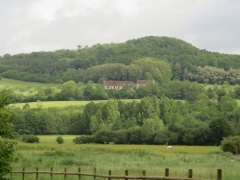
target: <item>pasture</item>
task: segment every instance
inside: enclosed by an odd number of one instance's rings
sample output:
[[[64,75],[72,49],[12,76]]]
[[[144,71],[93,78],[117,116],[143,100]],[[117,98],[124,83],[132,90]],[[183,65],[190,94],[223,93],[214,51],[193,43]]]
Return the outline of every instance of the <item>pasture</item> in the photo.
[[[31,108],[36,108],[40,107],[44,108],[59,107],[76,106],[84,106],[89,103],[92,102],[96,103],[108,101],[106,100],[95,100],[93,101],[46,101],[30,102],[28,103]],[[10,104],[10,107],[23,108],[26,103],[16,103],[14,104]],[[123,101],[131,101],[135,100],[136,101],[140,101],[140,99],[128,99],[124,100],[120,100]]]
[[[175,146],[171,149],[167,151],[167,146],[161,145],[125,145],[103,144],[75,144],[71,141],[77,136],[67,135],[62,136],[64,140],[64,144],[57,144],[55,140],[57,136],[39,136],[40,140],[39,144],[30,144],[19,142],[16,148],[16,155],[15,160],[12,164],[12,168],[14,171],[21,170],[24,166],[26,171],[30,170],[34,171],[37,166],[42,171],[49,171],[52,166],[54,171],[63,172],[64,167],[67,167],[67,172],[77,172],[78,167],[81,167],[81,172],[92,173],[95,167],[97,170],[98,174],[107,174],[108,170],[112,170],[112,174],[123,175],[125,170],[129,170],[129,175],[137,175],[141,174],[142,170],[146,170],[148,176],[163,176],[165,167],[170,169],[170,177],[187,177],[187,173],[188,169],[193,169],[193,174],[194,178],[204,178],[215,179],[216,175],[217,169],[223,169],[223,180],[236,180],[240,179],[240,174],[239,170],[240,160],[227,153],[223,153],[218,146]],[[49,179],[49,175],[41,175],[39,179],[44,180]],[[12,179],[18,179],[22,176],[14,175]],[[54,179],[63,179],[65,178],[57,175]],[[26,178],[32,179],[33,175],[26,175]],[[89,177],[84,177],[81,179],[89,179]],[[69,178],[74,180],[74,177]]]
[[[92,101],[38,101],[40,102],[31,102],[27,104],[29,104],[31,108],[36,108],[40,106],[44,108],[57,107],[75,106],[84,106],[88,103]],[[9,105],[12,107],[23,108],[26,103],[18,103],[14,104]],[[93,101],[93,102],[97,103],[98,102],[102,102],[100,101]]]
[[[0,90],[6,89],[10,89],[15,92],[13,93],[24,95],[32,95],[36,93],[40,88],[44,88],[53,87],[57,89],[55,90],[59,90],[61,86],[61,84],[47,83],[28,82],[24,81],[16,80],[5,78],[1,78],[0,83]]]

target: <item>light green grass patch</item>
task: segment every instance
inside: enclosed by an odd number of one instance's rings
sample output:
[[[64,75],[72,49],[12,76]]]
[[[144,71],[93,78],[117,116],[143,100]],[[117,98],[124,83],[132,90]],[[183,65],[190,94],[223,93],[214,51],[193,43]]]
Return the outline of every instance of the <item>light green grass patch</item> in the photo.
[[[45,108],[55,107],[59,107],[76,106],[84,106],[90,102],[92,101],[38,101],[40,102],[32,102],[28,103],[30,106],[30,108],[36,108],[40,107]],[[23,108],[23,106],[27,103],[17,103],[15,104],[11,104],[10,106],[12,107]],[[97,103],[98,102],[102,102],[100,101],[93,101],[93,102]]]
[[[106,102],[108,100],[96,100],[94,101],[45,101],[31,102],[27,103],[30,105],[30,108],[36,108],[40,107],[45,108],[55,107],[59,107],[76,106],[84,106],[89,103],[91,102],[98,103],[102,102]],[[23,108],[26,103],[17,103],[13,104],[10,104],[10,108],[11,107]],[[136,101],[140,101],[140,99],[129,99],[125,100],[121,100],[127,102]]]
[[[187,177],[188,169],[193,169],[193,177],[195,178],[216,179],[217,169],[223,169],[223,180],[236,180],[240,179],[239,166],[239,160],[228,154],[221,152],[220,147],[214,146],[173,146],[173,149],[167,150],[166,146],[160,145],[125,145],[103,144],[74,144],[71,140],[80,135],[40,135],[40,143],[34,144],[30,144],[19,142],[16,148],[16,161],[12,165],[13,170],[17,171],[25,167],[26,171],[33,170],[37,167],[42,171],[49,171],[52,166],[55,172],[63,172],[64,167],[67,167],[67,172],[77,172],[78,167],[81,167],[81,172],[88,173],[92,173],[94,168],[96,168],[98,174],[107,174],[108,170],[112,170],[112,174],[117,175],[124,175],[125,169],[129,170],[129,175],[141,175],[142,170],[146,170],[148,176],[164,176],[164,169],[169,168],[171,177]],[[61,144],[57,144],[56,139],[59,136],[63,137],[65,143]],[[48,175],[45,179],[41,174],[41,179],[44,180],[50,179]],[[65,177],[62,176],[55,176],[56,179]],[[21,179],[21,176],[17,177],[12,179]],[[89,179],[89,177],[83,177],[80,179]],[[26,180],[33,178],[29,175]],[[77,179],[77,177],[69,177],[71,179]]]
[[[24,81],[16,80],[5,78],[1,78],[0,83],[0,90],[6,89],[10,89],[14,91],[15,93],[25,95],[30,95],[36,93],[40,88],[44,88],[53,87],[57,90],[59,90],[61,86],[61,84],[50,83],[46,83],[28,82]]]
[[[124,150],[122,151],[136,150],[145,151],[156,154],[165,154],[170,155],[170,154],[174,155],[183,154],[206,154],[218,152],[222,152],[218,146],[173,146],[173,149],[169,150],[167,150],[167,146],[163,145],[125,145],[105,144],[74,144],[73,141],[74,138],[80,136],[78,135],[39,135],[38,138],[39,136],[40,143],[36,144],[31,144],[27,143],[19,142],[19,145],[30,146],[28,147],[44,146],[49,148],[62,147],[62,146],[70,148],[89,148],[117,150],[117,151]],[[55,139],[59,136],[63,137],[64,141],[63,145],[57,143]]]

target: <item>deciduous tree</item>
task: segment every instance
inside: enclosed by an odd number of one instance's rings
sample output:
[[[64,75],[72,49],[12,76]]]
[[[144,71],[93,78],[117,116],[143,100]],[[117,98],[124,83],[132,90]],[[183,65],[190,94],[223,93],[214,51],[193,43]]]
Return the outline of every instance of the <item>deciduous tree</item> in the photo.
[[[5,179],[4,177],[6,174],[10,172],[10,163],[13,161],[14,145],[17,143],[8,139],[12,137],[13,130],[12,127],[12,120],[11,115],[12,113],[7,109],[4,107],[10,103],[10,100],[8,96],[5,91],[1,91],[3,92],[0,92],[0,179]]]

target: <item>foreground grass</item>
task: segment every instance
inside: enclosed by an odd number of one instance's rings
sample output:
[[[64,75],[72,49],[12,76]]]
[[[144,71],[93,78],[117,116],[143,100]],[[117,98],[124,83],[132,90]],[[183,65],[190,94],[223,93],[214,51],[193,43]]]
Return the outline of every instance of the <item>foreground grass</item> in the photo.
[[[174,146],[172,150],[167,150],[165,145],[117,145],[111,144],[107,145],[99,144],[88,144],[76,145],[71,141],[77,136],[62,136],[64,140],[64,144],[57,144],[55,141],[57,136],[40,136],[40,144],[28,144],[19,142],[16,148],[17,148],[15,162],[11,164],[14,171],[21,170],[24,166],[28,172],[30,170],[34,171],[37,166],[40,171],[49,171],[52,166],[54,171],[63,172],[64,167],[67,167],[67,171],[72,172],[77,172],[78,167],[81,167],[81,171],[85,173],[93,173],[93,169],[96,168],[98,174],[103,174],[107,175],[108,170],[112,170],[112,175],[124,175],[125,169],[129,170],[129,175],[141,175],[142,170],[146,170],[148,176],[164,176],[164,168],[170,168],[170,177],[187,177],[187,173],[188,169],[193,169],[193,176],[196,178],[201,178],[216,179],[217,169],[223,169],[223,180],[240,180],[240,174],[239,169],[240,161],[231,156],[230,154],[221,152],[220,147],[208,146]],[[49,175],[39,175],[40,180],[45,180],[49,179]],[[26,179],[34,179],[35,175],[26,175]],[[64,176],[53,176],[53,179],[64,179]],[[13,179],[21,179],[21,175],[13,175]],[[89,176],[81,179],[92,179]],[[69,179],[76,179],[78,178],[73,176]]]

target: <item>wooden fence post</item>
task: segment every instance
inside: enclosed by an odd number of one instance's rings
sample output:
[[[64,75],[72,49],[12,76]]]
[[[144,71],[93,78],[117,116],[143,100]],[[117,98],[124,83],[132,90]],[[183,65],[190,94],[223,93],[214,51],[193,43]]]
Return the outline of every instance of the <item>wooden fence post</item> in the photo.
[[[53,167],[51,167],[50,172],[45,172],[39,171],[39,169],[37,166],[35,172],[33,171],[25,171],[25,169],[23,166],[22,171],[11,171],[10,174],[12,180],[12,174],[16,173],[21,175],[22,173],[22,180],[25,180],[25,174],[31,174],[34,176],[35,173],[36,179],[37,180],[39,179],[39,174],[50,174],[50,178],[52,179],[53,174],[59,174],[64,175],[64,180],[68,179],[67,178],[67,175],[77,175],[79,180],[81,179],[81,176],[89,176],[94,177],[94,180],[96,180],[98,176],[101,177],[103,177],[109,180],[110,180],[115,177],[119,179],[119,178],[127,180],[130,179],[138,178],[144,180],[148,179],[146,174],[146,170],[142,170],[142,176],[129,176],[128,170],[125,170],[125,176],[112,176],[112,173],[110,169],[108,172],[108,176],[100,175],[97,174],[96,168],[94,168],[94,174],[91,174],[81,173],[81,168],[78,168],[78,173],[75,173],[67,172],[67,167],[64,167],[64,172],[58,172],[54,173],[53,171]],[[217,169],[217,179],[215,180],[222,180],[222,169]],[[169,172],[169,168],[165,168],[165,176],[167,180],[168,178],[173,179],[183,179],[181,178],[170,178]],[[192,169],[188,169],[188,177],[185,179],[192,179],[193,177],[193,171]],[[148,177],[151,179],[156,179],[158,178],[163,179],[161,178],[165,179],[164,177]]]
[[[36,180],[38,180],[38,167],[36,167]]]
[[[96,168],[94,168],[94,180],[96,179]]]
[[[165,168],[165,177],[169,177],[169,168]]]
[[[125,176],[128,176],[128,170],[125,170]],[[128,180],[128,178],[125,178],[125,180]]]
[[[111,176],[111,170],[109,170],[108,175]],[[108,180],[111,180],[111,177],[109,177]]]
[[[144,176],[146,176],[146,170],[143,170],[142,173],[143,178],[142,179],[144,180],[145,179]]]
[[[222,170],[221,169],[217,169],[217,180],[222,180]]]
[[[65,168],[64,166],[64,180],[66,180],[67,174],[66,175],[67,170],[66,166]]]
[[[193,174],[192,169],[189,169],[188,172],[188,178],[192,178],[193,176]]]
[[[52,180],[53,173],[52,175],[53,169],[53,167],[51,167],[50,170],[50,177]]]
[[[25,172],[24,173],[25,169],[23,166],[22,173],[22,180],[24,180]]]
[[[81,176],[80,174],[81,172],[81,168],[78,168],[78,174],[79,172],[78,179],[80,180]]]

